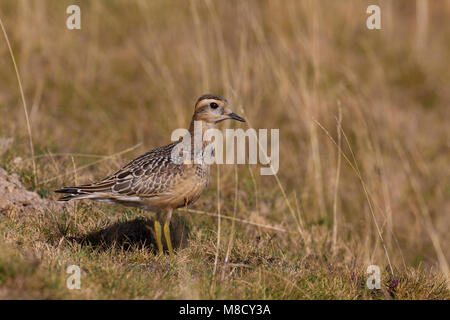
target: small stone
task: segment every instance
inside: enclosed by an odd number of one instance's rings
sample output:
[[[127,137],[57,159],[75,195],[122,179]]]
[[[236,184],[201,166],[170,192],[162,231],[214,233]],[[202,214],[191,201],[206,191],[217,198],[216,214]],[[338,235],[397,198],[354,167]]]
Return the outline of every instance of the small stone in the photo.
[[[5,210],[13,208],[13,202],[12,204],[9,200],[0,198],[0,211],[3,210]]]
[[[0,211],[11,210],[15,208],[21,213],[31,213],[35,214],[36,212],[43,213],[47,210],[60,210],[65,206],[62,204],[49,199],[42,199],[37,193],[25,189],[25,187],[21,184],[20,180],[16,174],[8,174],[4,169],[0,168]]]

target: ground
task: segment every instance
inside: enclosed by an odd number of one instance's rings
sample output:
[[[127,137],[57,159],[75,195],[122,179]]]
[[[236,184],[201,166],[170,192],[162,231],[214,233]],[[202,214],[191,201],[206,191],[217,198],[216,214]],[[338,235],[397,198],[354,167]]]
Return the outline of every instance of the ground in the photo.
[[[81,30],[66,29],[66,8],[72,1],[5,1],[0,3],[0,18],[5,31],[0,36],[0,287],[0,299],[444,299],[449,299],[450,207],[450,115],[448,105],[450,92],[445,85],[450,77],[448,16],[450,5],[443,1],[375,1],[381,6],[382,30],[368,30],[366,24],[368,1],[217,1],[79,1],[82,15]],[[53,191],[63,186],[88,183],[106,176],[137,155],[169,142],[173,129],[188,127],[196,98],[207,92],[227,97],[234,112],[247,119],[246,125],[223,122],[219,127],[280,129],[280,167],[276,176],[261,176],[258,165],[213,165],[210,187],[192,207],[178,209],[174,214],[171,232],[177,247],[175,259],[154,253],[153,235],[147,226],[152,224],[153,214],[136,209],[84,201],[59,204]],[[367,288],[367,268],[372,265],[380,267],[381,289]],[[68,289],[68,266],[80,267],[80,289]]]

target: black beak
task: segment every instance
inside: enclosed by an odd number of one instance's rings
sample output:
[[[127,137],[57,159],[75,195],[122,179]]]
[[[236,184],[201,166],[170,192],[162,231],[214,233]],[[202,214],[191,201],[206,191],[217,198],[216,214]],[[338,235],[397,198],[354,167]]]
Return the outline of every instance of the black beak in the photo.
[[[233,119],[241,122],[245,122],[245,120],[236,114],[235,113],[231,113],[227,115],[230,117],[228,118]]]

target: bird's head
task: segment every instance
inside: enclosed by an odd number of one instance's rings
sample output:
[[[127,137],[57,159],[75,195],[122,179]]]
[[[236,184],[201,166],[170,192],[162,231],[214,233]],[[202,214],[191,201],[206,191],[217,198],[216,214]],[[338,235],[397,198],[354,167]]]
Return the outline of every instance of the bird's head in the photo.
[[[231,119],[236,120],[241,122],[245,122],[245,120],[234,113],[230,108],[227,100],[219,96],[209,94],[205,94],[200,97],[197,101],[195,107],[194,120],[199,121],[203,121],[210,124],[214,124],[220,122],[224,120]]]

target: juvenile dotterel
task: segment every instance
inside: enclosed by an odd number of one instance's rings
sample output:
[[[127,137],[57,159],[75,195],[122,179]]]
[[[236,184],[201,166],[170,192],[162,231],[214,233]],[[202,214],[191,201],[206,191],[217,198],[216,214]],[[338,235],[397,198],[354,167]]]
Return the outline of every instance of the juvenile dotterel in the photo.
[[[127,206],[132,206],[155,212],[157,216],[154,227],[156,241],[159,252],[163,251],[161,236],[161,221],[164,225],[164,233],[169,253],[173,257],[169,225],[173,210],[194,203],[208,185],[210,173],[209,165],[204,162],[198,164],[191,162],[185,162],[177,163],[172,160],[172,151],[176,145],[183,141],[179,141],[151,150],[128,163],[113,174],[96,183],[72,187],[65,187],[55,192],[68,194],[58,200],[67,201],[74,199],[87,199],[121,204]],[[189,130],[192,137],[194,136],[194,121],[199,121],[203,132],[212,127],[218,122],[229,119],[245,122],[245,120],[238,116],[229,108],[227,100],[219,96],[206,94],[202,96],[197,100]]]

